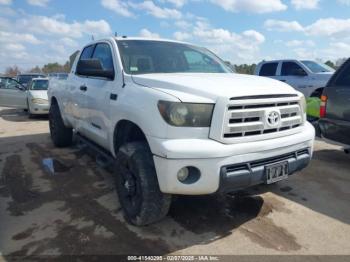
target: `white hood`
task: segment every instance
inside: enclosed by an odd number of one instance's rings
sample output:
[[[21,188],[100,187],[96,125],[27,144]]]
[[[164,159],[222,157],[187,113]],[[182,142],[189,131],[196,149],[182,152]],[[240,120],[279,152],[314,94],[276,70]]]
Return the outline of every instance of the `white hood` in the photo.
[[[224,97],[228,98],[235,97],[257,95],[284,94],[296,94],[297,92],[293,88],[286,84],[269,78],[229,73],[208,74],[204,73],[175,73],[165,74],[155,74],[133,75],[133,81],[137,84],[153,88],[165,92],[174,96],[183,102],[214,102],[220,97]]]
[[[314,74],[315,78],[324,80],[328,81],[333,75],[335,73],[331,72],[319,72],[321,73],[316,73]]]
[[[48,100],[48,95],[47,90],[29,90],[28,93],[29,91],[29,96],[32,98],[38,98]]]

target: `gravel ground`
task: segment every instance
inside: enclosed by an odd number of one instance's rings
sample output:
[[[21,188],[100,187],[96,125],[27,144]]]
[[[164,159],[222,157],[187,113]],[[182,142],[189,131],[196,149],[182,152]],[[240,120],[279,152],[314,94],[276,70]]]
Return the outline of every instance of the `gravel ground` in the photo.
[[[0,108],[0,253],[5,259],[9,256],[91,254],[96,255],[116,254],[201,255],[243,255],[247,254],[262,255],[295,255],[350,255],[350,156],[343,153],[340,148],[320,141],[316,141],[314,159],[308,168],[287,180],[274,185],[256,187],[239,197],[229,196],[177,197],[173,202],[169,215],[161,222],[150,226],[139,228],[126,224],[115,192],[111,174],[96,165],[95,158],[84,149],[76,147],[65,149],[54,149],[49,137],[47,117],[30,119],[25,113],[17,110]]]

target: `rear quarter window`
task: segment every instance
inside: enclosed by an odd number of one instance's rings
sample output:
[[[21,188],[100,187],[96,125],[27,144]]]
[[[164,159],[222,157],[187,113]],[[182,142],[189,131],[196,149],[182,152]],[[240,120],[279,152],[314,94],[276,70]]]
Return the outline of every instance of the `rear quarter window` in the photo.
[[[266,63],[262,65],[259,73],[259,76],[275,76],[276,74],[277,69],[278,65],[278,63]]]
[[[350,64],[347,64],[346,68],[342,71],[336,79],[335,82],[335,86],[339,86],[346,87],[350,88]]]

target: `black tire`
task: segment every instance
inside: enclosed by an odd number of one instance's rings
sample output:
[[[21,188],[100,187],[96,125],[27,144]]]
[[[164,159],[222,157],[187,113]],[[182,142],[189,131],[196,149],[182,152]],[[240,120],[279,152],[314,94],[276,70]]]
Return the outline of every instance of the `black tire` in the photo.
[[[53,142],[56,147],[66,147],[71,145],[72,143],[73,133],[72,128],[67,128],[64,124],[61,115],[59,107],[57,103],[53,102],[50,108],[49,115],[49,123],[51,138]]]
[[[116,164],[114,170],[116,187],[120,203],[123,209],[125,218],[129,223],[138,226],[142,226],[154,223],[162,219],[167,215],[171,202],[171,195],[162,193],[160,190],[152,155],[149,148],[146,143],[140,142],[133,142],[122,146],[117,154]]]

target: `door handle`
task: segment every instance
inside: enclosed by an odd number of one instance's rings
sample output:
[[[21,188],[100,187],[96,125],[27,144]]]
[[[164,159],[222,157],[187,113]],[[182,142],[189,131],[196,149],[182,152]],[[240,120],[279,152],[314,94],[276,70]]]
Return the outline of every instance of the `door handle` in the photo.
[[[286,80],[279,80],[282,82],[286,82]]]
[[[86,92],[87,90],[87,86],[83,85],[81,87],[80,85],[80,90]]]

